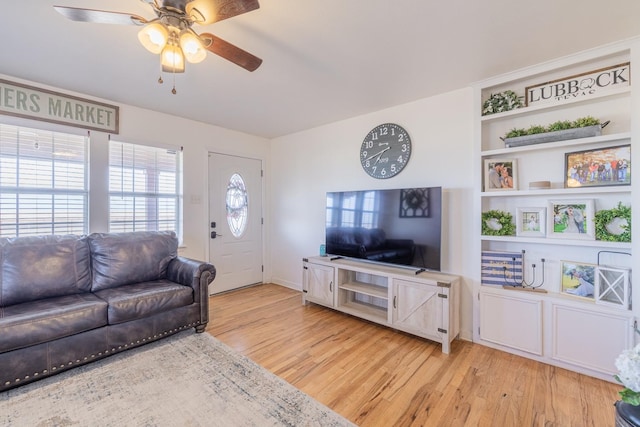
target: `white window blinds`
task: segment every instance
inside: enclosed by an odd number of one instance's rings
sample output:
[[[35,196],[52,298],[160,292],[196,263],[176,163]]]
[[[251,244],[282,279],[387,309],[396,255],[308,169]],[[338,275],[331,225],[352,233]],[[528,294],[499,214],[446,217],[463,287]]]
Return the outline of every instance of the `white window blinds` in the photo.
[[[174,230],[179,236],[180,212],[180,189],[181,175],[179,150],[168,149],[110,141],[109,152],[109,231],[114,232],[137,231],[157,231]]]
[[[85,234],[87,230],[88,174],[88,137],[84,136],[18,127],[12,125],[0,124],[0,237],[11,237],[47,234]]]

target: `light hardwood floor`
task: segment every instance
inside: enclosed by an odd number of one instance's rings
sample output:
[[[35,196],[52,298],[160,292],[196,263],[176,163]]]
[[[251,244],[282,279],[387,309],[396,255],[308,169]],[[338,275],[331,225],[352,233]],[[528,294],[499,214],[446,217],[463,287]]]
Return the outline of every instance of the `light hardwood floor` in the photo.
[[[595,427],[614,426],[614,403],[617,399],[620,386],[461,340],[453,341],[451,354],[445,356],[437,343],[399,332],[316,305],[302,306],[300,292],[272,284],[265,284],[210,297],[210,321],[207,332],[360,426],[556,426]]]

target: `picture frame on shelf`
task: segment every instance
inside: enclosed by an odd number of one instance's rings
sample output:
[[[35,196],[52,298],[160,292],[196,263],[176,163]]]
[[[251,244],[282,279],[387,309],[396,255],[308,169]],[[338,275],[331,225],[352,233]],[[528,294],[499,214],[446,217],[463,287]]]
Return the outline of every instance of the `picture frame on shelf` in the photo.
[[[598,265],[594,264],[571,261],[561,261],[561,293],[571,296],[594,300],[595,284]]]
[[[630,161],[631,157],[631,148],[630,144],[611,147],[585,150],[565,153],[565,173],[564,184],[565,188],[594,187],[607,186],[630,185],[631,167]]]
[[[615,307],[626,310],[631,309],[630,280],[630,270],[625,268],[598,265],[596,272],[594,295],[596,303]]]
[[[548,202],[547,213],[547,231],[546,236],[552,238],[557,238],[587,240],[595,240],[594,211],[594,199],[583,199],[581,200],[553,200]]]
[[[546,219],[546,208],[517,208],[516,213],[516,236],[537,237],[545,237]]]
[[[517,163],[516,159],[484,159],[484,187],[485,191],[514,191],[518,189],[517,168]]]

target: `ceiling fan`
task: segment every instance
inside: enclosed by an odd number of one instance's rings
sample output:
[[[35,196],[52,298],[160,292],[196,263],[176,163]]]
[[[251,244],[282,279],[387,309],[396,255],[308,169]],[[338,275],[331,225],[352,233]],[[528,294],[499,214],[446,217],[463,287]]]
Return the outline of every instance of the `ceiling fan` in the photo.
[[[197,63],[203,61],[208,51],[220,56],[249,71],[254,71],[262,64],[261,59],[210,33],[196,33],[192,28],[193,24],[207,25],[243,14],[259,8],[258,0],[140,0],[151,6],[157,17],[154,19],[148,20],[140,16],[128,13],[60,6],[53,6],[55,10],[67,18],[76,21],[98,23],[133,25],[143,26],[137,36],[142,45],[152,53],[161,55],[162,72],[181,73],[185,71],[185,62]],[[176,94],[175,85],[172,92]],[[162,84],[162,77],[158,80]]]

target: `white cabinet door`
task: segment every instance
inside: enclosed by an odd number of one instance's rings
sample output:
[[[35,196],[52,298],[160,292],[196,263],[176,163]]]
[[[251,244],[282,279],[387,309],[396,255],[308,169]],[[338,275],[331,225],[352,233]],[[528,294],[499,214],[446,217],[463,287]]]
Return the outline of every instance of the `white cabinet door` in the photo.
[[[393,304],[393,326],[400,329],[425,337],[431,336],[440,338],[442,334],[439,330],[443,325],[443,303],[439,286],[424,283],[420,283],[402,280],[394,280]]]
[[[310,263],[304,263],[303,272],[303,296],[304,302],[309,301],[331,307],[334,307],[334,268]]]
[[[557,360],[570,363],[579,367],[590,369],[613,376],[617,371],[614,365],[614,361],[621,352],[633,346],[633,317],[627,312],[620,313],[594,312],[592,310],[558,304],[552,304],[552,310],[553,336],[552,357]]]
[[[480,297],[480,309],[481,313],[480,326],[480,339],[538,355],[543,355],[542,334],[542,303],[541,299],[521,298],[481,292]]]

